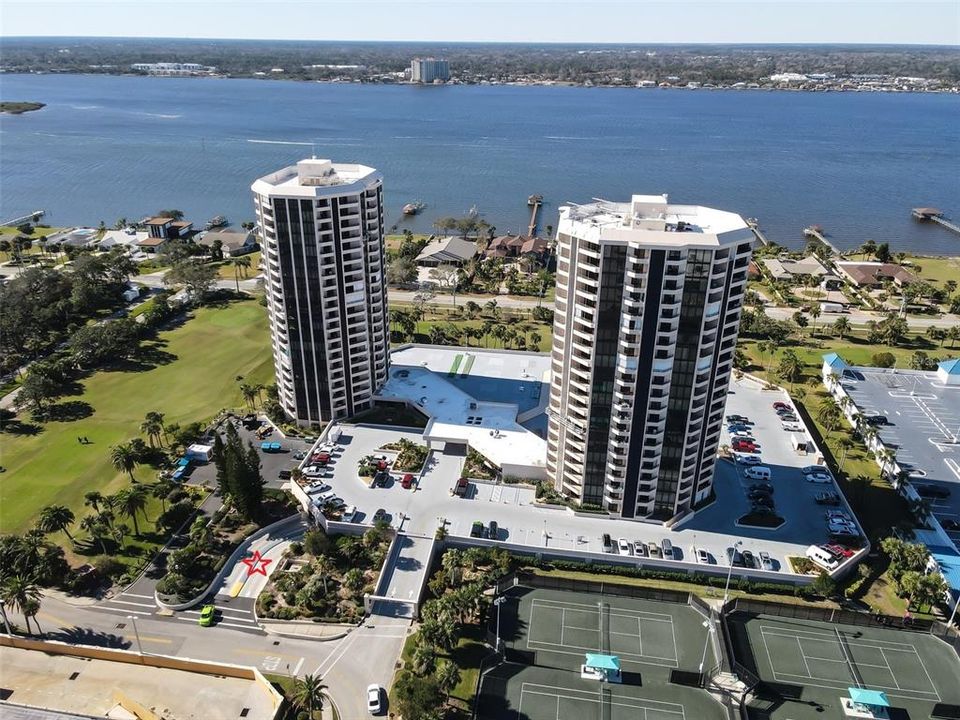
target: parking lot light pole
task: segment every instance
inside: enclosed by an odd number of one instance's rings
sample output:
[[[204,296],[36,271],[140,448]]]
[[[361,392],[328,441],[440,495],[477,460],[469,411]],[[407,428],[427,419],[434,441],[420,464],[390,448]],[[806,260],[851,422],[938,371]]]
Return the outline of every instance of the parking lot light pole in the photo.
[[[132,623],[137,643],[138,654],[143,662],[143,656],[144,656],[141,642],[136,622],[136,616],[132,615],[126,617],[132,621]]]
[[[714,633],[714,628],[708,620],[704,620],[701,625],[707,629],[706,637],[698,672],[702,675],[708,647],[711,637],[711,633]]]
[[[733,545],[734,553],[729,559],[729,566],[723,599],[723,604],[725,605],[728,599],[729,587],[731,579],[733,567],[733,562],[736,552],[743,544],[743,540],[739,540]]]
[[[498,596],[493,602],[497,610],[495,640],[496,646],[494,651],[500,653],[500,606],[505,602],[506,598],[505,596]]]

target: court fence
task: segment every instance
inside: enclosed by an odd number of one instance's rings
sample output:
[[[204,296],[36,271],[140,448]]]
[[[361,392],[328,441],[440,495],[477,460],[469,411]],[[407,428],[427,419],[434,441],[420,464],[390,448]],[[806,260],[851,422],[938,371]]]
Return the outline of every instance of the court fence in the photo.
[[[751,614],[758,614],[852,626],[886,628],[932,635],[944,641],[960,656],[960,632],[939,621],[920,619],[909,619],[877,613],[866,613],[838,608],[828,608],[788,604],[742,598],[734,598],[726,603],[722,611],[725,618],[736,612]]]
[[[540,575],[522,572],[517,573],[513,582],[501,581],[501,584],[511,587],[517,584],[533,588],[543,589],[564,590],[593,594],[610,595],[678,604],[689,604],[690,593],[672,590],[628,585],[614,582],[594,581],[579,579]]]

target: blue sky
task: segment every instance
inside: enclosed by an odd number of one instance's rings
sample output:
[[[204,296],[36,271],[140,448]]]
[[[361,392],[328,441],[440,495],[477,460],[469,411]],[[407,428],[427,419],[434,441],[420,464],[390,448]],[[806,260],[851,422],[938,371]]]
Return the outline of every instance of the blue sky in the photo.
[[[0,5],[0,32],[4,35],[185,37],[344,40],[673,43],[715,42],[732,43],[889,43],[960,45],[960,0],[843,0],[808,2],[789,0],[685,0],[659,1],[637,0],[420,0],[117,0],[1,0]]]

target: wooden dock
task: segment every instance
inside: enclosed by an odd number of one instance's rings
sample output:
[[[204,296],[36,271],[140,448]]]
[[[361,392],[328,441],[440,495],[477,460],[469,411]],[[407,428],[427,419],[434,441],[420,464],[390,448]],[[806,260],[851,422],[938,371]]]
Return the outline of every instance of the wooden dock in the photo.
[[[759,220],[755,218],[747,218],[746,223],[756,237],[763,245],[767,246],[771,244],[760,229],[759,224]]]
[[[816,239],[830,249],[833,254],[838,255],[842,254],[840,250],[829,241],[825,235],[822,227],[818,225],[813,225],[805,228],[803,232],[806,237]]]
[[[531,208],[531,213],[530,222],[528,228],[528,236],[533,237],[536,235],[538,224],[539,215],[543,202],[543,195],[531,195],[528,199],[528,204]]]
[[[15,227],[21,224],[30,222],[35,223],[45,215],[45,210],[39,210],[27,215],[26,215],[6,221],[0,222],[0,226],[9,227]]]
[[[923,222],[934,222],[956,233],[960,234],[960,226],[945,218],[943,212],[936,208],[914,208],[911,215],[917,220]]]

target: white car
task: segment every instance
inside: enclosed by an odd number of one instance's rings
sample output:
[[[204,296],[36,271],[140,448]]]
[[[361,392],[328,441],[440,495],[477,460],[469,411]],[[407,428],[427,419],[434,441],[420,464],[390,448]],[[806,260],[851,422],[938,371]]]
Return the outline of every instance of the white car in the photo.
[[[768,552],[764,551],[760,551],[758,555],[760,560],[761,568],[764,570],[773,570],[773,562]]]
[[[308,477],[318,477],[326,475],[327,471],[326,469],[318,465],[310,465],[303,468],[303,474]]]
[[[618,550],[620,555],[625,556],[630,556],[632,553],[632,548],[630,542],[624,538],[620,538],[618,541]]]
[[[751,432],[747,430],[735,430],[729,434],[733,437],[740,437],[744,438],[751,437]]]
[[[342,515],[342,521],[348,523],[353,522],[355,518],[357,513],[357,509],[355,505],[349,505],[343,510]]]
[[[847,512],[840,510],[827,510],[825,513],[825,517],[827,520],[836,519],[847,522],[852,523],[853,519]]]
[[[828,484],[833,482],[832,476],[821,473],[815,473],[807,476],[807,480],[810,482],[820,484]]]
[[[804,432],[805,428],[798,423],[790,422],[782,423],[782,430],[789,432]]]
[[[759,455],[743,454],[736,454],[736,459],[739,464],[748,465],[758,465],[762,463],[762,459]]]
[[[710,564],[710,557],[708,552],[703,548],[694,548],[694,555],[696,558],[698,563],[703,564]]]
[[[768,467],[760,465],[746,468],[743,472],[745,477],[755,480],[762,480],[766,481],[771,479],[771,473]]]
[[[376,684],[372,684],[368,686],[366,691],[368,712],[374,715],[378,714],[382,711],[381,700],[382,690],[380,686]]]
[[[315,493],[317,494],[326,492],[330,490],[330,486],[325,483],[321,481],[311,483],[308,487],[307,485],[306,491],[308,494]]]
[[[822,465],[811,465],[801,468],[801,472],[806,475],[817,473],[823,474],[827,472],[826,466]]]
[[[828,529],[831,534],[838,535],[843,535],[856,537],[859,536],[859,532],[855,525],[849,524],[840,524],[832,522],[828,524]]]

